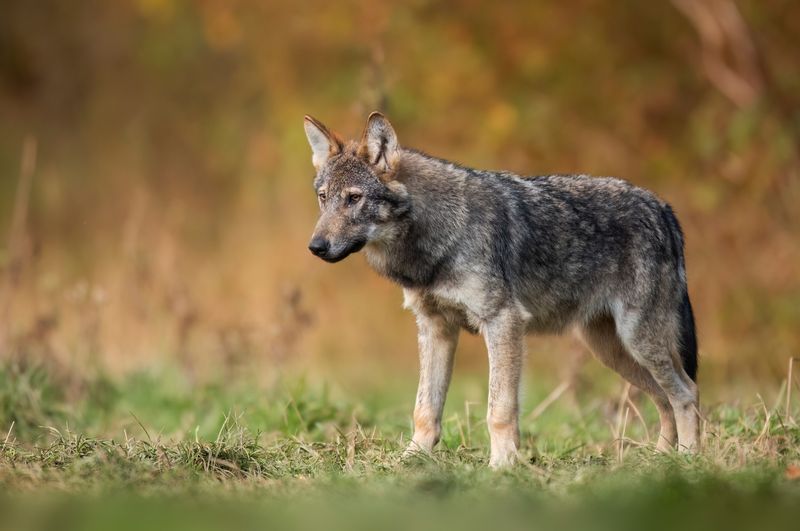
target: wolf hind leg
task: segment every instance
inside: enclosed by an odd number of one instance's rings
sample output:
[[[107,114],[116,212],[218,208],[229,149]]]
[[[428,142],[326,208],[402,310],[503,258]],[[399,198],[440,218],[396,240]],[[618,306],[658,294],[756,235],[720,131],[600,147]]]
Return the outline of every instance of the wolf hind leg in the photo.
[[[699,395],[697,386],[684,369],[680,354],[680,328],[678,319],[671,319],[667,313],[654,309],[647,312],[629,311],[615,317],[617,332],[626,349],[637,363],[646,369],[665,394],[672,408],[676,424],[678,439],[678,450],[692,453],[698,449],[699,433]]]
[[[596,318],[581,326],[578,331],[582,340],[599,361],[616,372],[626,380],[649,395],[656,407],[660,418],[660,432],[656,447],[660,451],[668,451],[674,449],[677,438],[677,430],[672,407],[664,391],[645,368],[636,362],[626,349],[616,332],[615,322],[609,314]]]

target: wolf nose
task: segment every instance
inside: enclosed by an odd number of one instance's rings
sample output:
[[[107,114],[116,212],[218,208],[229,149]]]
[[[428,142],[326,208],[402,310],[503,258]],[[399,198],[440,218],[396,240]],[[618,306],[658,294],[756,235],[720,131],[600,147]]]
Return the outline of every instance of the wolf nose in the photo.
[[[327,252],[329,247],[329,242],[325,239],[320,237],[316,237],[311,240],[309,246],[309,250],[315,255],[320,257],[324,256]]]

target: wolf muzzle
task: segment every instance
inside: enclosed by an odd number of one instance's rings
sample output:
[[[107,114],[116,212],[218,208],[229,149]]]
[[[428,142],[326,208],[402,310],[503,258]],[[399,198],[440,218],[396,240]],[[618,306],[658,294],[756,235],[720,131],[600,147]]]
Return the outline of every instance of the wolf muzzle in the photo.
[[[350,242],[340,248],[332,247],[330,243],[327,239],[320,237],[314,237],[308,246],[310,251],[316,256],[330,263],[334,263],[342,260],[351,254],[360,251],[367,243],[366,239],[361,239]]]

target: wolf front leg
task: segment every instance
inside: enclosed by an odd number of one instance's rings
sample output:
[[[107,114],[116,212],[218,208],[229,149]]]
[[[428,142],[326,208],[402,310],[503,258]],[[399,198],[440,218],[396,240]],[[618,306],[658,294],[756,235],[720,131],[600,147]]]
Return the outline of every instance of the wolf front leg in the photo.
[[[406,455],[420,451],[430,452],[439,440],[441,433],[441,418],[447,392],[451,378],[455,351],[458,339],[459,327],[447,321],[443,316],[417,311],[420,370],[419,383],[413,417],[414,423],[414,433],[411,442],[406,450]]]
[[[520,440],[518,419],[519,413],[519,393],[524,350],[524,326],[521,318],[512,311],[502,312],[483,326],[483,333],[488,351],[490,369],[487,420],[491,443],[490,466],[495,469],[516,464]]]

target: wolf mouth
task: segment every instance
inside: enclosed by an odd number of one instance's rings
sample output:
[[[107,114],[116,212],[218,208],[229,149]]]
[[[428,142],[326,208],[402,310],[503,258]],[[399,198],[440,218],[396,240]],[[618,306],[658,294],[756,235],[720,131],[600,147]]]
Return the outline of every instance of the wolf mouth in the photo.
[[[341,252],[335,255],[327,254],[319,257],[329,263],[335,263],[343,260],[347,257],[352,254],[360,251],[366,245],[367,241],[366,239],[361,239],[355,241]]]

